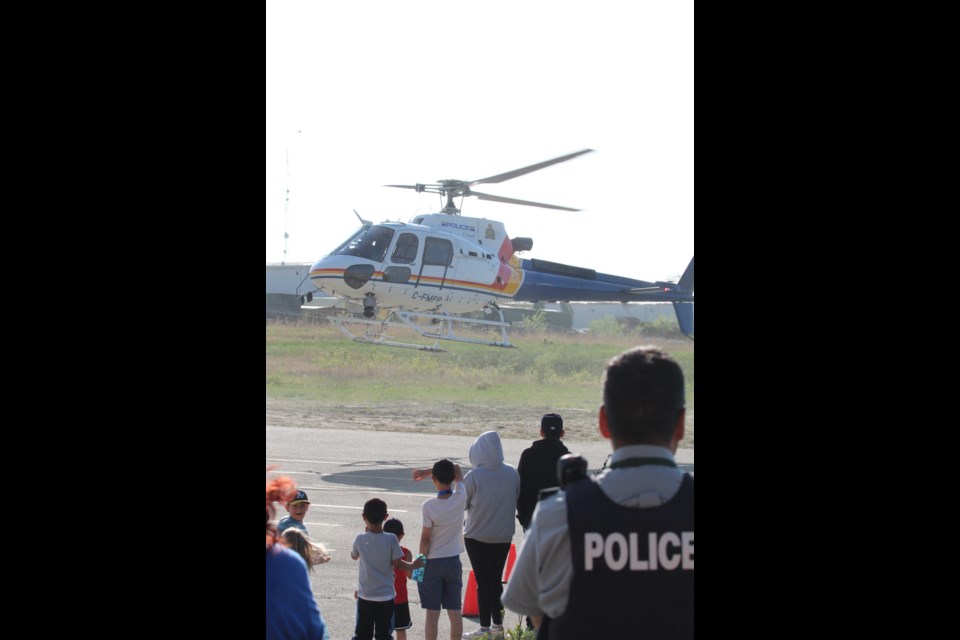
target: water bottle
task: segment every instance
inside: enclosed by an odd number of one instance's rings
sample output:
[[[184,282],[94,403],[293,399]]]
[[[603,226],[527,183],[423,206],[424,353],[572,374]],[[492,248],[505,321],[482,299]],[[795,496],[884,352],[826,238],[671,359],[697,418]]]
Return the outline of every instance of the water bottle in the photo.
[[[412,579],[418,582],[422,582],[423,580],[426,561],[426,555],[421,554],[416,557],[418,558],[422,558],[424,562],[424,565],[414,570],[412,574]]]

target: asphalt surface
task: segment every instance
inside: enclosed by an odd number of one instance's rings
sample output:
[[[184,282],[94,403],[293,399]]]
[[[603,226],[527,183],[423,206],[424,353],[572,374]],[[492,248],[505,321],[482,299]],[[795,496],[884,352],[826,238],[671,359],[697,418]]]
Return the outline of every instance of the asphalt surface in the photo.
[[[461,465],[465,474],[470,469],[468,451],[475,438],[427,434],[282,427],[266,425],[266,464],[275,466],[270,475],[289,475],[307,494],[312,504],[304,520],[311,537],[331,548],[332,560],[314,568],[310,580],[321,611],[329,627],[331,640],[347,640],[352,637],[355,623],[354,591],[357,587],[358,563],[349,557],[354,537],[363,532],[362,507],[367,500],[377,496],[387,503],[389,514],[402,521],[406,534],[400,543],[417,555],[421,528],[420,507],[433,493],[433,484],[428,480],[413,482],[411,469],[431,466],[436,460],[446,457]],[[611,450],[608,442],[579,442],[565,438],[564,442],[571,451],[587,458],[591,471],[600,468]],[[421,607],[415,581],[408,581],[409,604],[413,626],[407,633],[410,639],[423,637],[424,611]],[[534,425],[530,440],[502,440],[506,463],[516,466],[522,452],[538,436]],[[691,448],[677,451],[677,462],[685,469],[693,471],[694,452]],[[445,611],[440,618],[438,638],[449,638],[449,622]],[[466,552],[460,556],[464,568],[463,583],[465,587],[471,568]],[[520,616],[508,610],[503,625],[508,628],[515,626]],[[469,632],[479,627],[478,618],[464,618],[464,631]],[[513,541],[519,551],[522,540],[522,530],[517,523]],[[278,518],[288,515],[283,507],[278,507]],[[481,424],[476,435],[484,431]]]

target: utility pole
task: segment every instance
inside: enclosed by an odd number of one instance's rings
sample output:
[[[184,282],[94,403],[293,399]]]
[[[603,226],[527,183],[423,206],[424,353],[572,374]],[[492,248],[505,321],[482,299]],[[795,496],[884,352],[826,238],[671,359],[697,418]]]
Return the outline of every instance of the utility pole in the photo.
[[[289,185],[290,181],[289,158],[289,146],[286,150],[286,187],[285,210],[285,222],[284,241],[283,260],[281,264],[285,265],[287,254],[287,241],[289,237],[288,230],[289,208],[289,196],[290,190]]]
[[[284,243],[284,248],[282,265],[285,264],[287,255],[287,243],[289,236],[288,230],[289,212],[290,176],[291,178],[289,158],[289,143],[285,150],[286,174],[285,214]],[[299,134],[303,131],[299,128],[296,133]]]

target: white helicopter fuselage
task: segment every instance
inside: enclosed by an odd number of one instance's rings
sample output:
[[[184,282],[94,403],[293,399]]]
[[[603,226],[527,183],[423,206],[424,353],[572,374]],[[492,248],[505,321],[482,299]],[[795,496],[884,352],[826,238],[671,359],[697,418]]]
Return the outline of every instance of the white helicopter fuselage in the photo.
[[[523,273],[502,223],[485,219],[435,213],[417,216],[410,223],[390,222],[364,226],[339,247],[313,264],[310,277],[315,286],[335,296],[363,301],[366,308],[383,308],[460,313],[478,310],[491,304],[511,299],[522,284]]]

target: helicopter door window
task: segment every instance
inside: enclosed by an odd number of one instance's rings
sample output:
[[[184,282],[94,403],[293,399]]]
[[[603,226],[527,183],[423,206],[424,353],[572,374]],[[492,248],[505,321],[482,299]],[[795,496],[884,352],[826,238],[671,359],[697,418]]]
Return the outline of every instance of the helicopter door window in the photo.
[[[410,263],[415,262],[419,246],[419,242],[417,236],[411,233],[401,233],[398,239],[391,259],[395,263]]]
[[[453,245],[449,240],[429,237],[425,239],[425,246],[423,260],[423,265],[433,265],[448,266],[451,264],[453,255]]]
[[[388,227],[378,226],[369,226],[362,229],[336,251],[336,255],[348,255],[367,259],[377,262],[383,262],[387,249],[394,234],[394,230]]]

